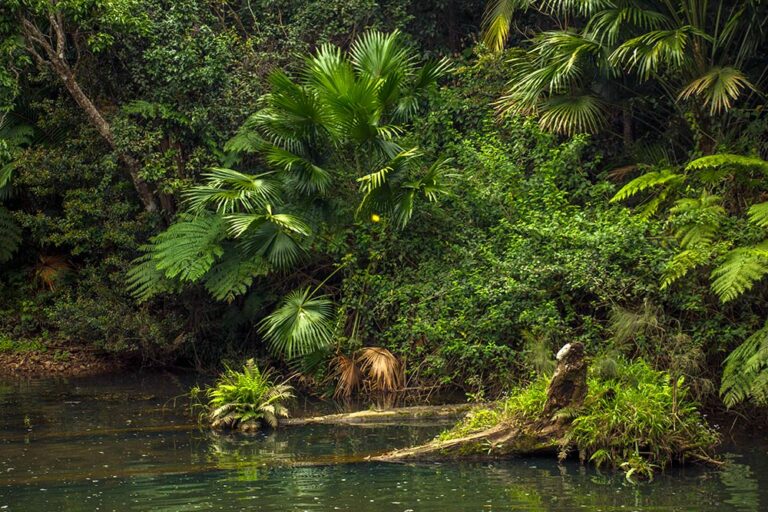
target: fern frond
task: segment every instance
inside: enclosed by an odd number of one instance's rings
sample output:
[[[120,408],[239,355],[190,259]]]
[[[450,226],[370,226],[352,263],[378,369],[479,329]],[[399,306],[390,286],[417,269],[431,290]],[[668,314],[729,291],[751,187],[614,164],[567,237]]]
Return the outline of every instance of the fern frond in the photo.
[[[236,297],[245,293],[252,284],[255,277],[267,274],[269,267],[266,261],[259,257],[253,258],[244,258],[241,252],[235,247],[230,247],[223,255],[220,262],[213,266],[204,277],[204,285],[214,299],[232,302]]]
[[[178,283],[171,280],[166,277],[165,273],[157,268],[157,263],[152,256],[152,245],[146,245],[139,248],[145,253],[133,260],[126,274],[126,290],[140,303],[145,302],[153,297],[165,293],[170,293],[178,291],[180,287]]]
[[[711,288],[722,302],[728,302],[736,298],[753,287],[755,283],[763,278],[768,272],[768,241],[753,247],[747,247],[734,249],[727,254],[723,263],[713,271],[711,275],[712,280]]]
[[[725,210],[722,206],[720,197],[703,191],[699,198],[680,198],[670,210],[673,223],[679,227],[675,235],[684,250],[697,245],[711,245],[725,215]]]
[[[760,227],[768,228],[768,202],[764,202],[762,203],[758,203],[751,206],[748,213],[750,222]]]
[[[711,155],[699,158],[689,163],[686,167],[686,171],[716,170],[722,168],[734,170],[738,170],[757,171],[768,174],[768,162],[760,158],[734,154],[723,153],[721,154]]]
[[[152,256],[159,270],[163,271],[167,278],[190,282],[195,282],[201,279],[223,254],[222,241],[226,235],[225,224],[222,216],[209,214],[202,214],[195,217],[184,217],[154,238],[152,242]]]
[[[730,407],[750,399],[762,405],[768,404],[768,323],[762,328],[757,331],[744,341],[740,346],[733,350],[726,360],[721,385],[720,392],[725,404]]]
[[[662,275],[661,288],[662,290],[667,288],[677,281],[685,276],[692,270],[698,267],[708,264],[711,258],[711,249],[707,246],[700,245],[679,252],[666,264]]]
[[[680,184],[685,181],[685,176],[668,169],[658,171],[649,172],[638,177],[628,183],[618,191],[610,201],[611,203],[622,201],[630,198],[648,189],[664,185],[672,186]]]

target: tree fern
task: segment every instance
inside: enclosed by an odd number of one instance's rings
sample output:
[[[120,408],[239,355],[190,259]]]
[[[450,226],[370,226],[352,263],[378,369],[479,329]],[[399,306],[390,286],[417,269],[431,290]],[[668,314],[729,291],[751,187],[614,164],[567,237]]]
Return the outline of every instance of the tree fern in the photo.
[[[180,290],[180,283],[167,278],[164,272],[157,268],[157,263],[153,258],[151,245],[145,245],[139,249],[145,253],[133,260],[131,266],[128,270],[126,276],[126,289],[139,303],[144,302],[160,294],[176,292]]]
[[[747,400],[751,399],[760,404],[768,404],[768,323],[763,328],[757,331],[732,352],[726,360],[720,391],[726,405],[730,407]]]
[[[689,249],[683,250],[674,255],[666,264],[662,275],[661,288],[666,289],[675,282],[684,277],[691,271],[701,266],[708,264],[711,259],[711,248],[706,245],[699,245]]]
[[[760,227],[764,228],[768,227],[768,202],[753,204],[749,209],[748,213],[750,222]]]
[[[752,288],[756,282],[762,279],[768,272],[768,241],[755,246],[739,248],[733,250],[726,254],[724,262],[712,272],[711,277],[713,279],[711,287],[715,294],[724,302],[731,301]]]
[[[725,211],[721,204],[721,198],[703,191],[699,198],[680,198],[670,210],[673,224],[677,226],[676,236],[682,248],[686,249],[699,245],[711,245],[725,215]]]
[[[719,169],[732,170],[756,170],[760,172],[768,174],[768,162],[758,157],[754,157],[727,153],[720,153],[722,154],[711,155],[699,158],[689,163],[686,167],[686,171],[719,170]]]
[[[610,201],[615,202],[623,201],[651,188],[658,187],[662,185],[673,186],[681,184],[686,180],[685,176],[677,173],[669,169],[665,169],[660,171],[652,171],[644,174],[624,185],[614,196]]]

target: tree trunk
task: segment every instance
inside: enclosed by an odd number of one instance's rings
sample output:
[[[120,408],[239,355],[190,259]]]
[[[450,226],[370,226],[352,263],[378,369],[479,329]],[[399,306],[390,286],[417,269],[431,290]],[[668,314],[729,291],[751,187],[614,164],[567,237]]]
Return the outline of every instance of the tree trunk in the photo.
[[[557,354],[557,367],[548,389],[546,403],[539,419],[528,421],[512,419],[485,430],[459,438],[445,441],[436,440],[421,446],[397,450],[378,456],[371,457],[371,460],[394,462],[414,460],[442,460],[456,458],[482,459],[545,453],[564,454],[569,447],[562,442],[567,429],[566,420],[557,419],[556,413],[567,407],[579,407],[583,402],[587,393],[587,368],[583,344],[578,342],[565,345]]]
[[[150,212],[158,210],[157,203],[153,194],[147,183],[140,176],[140,163],[129,154],[117,149],[111,127],[78,83],[70,66],[65,57],[66,49],[66,35],[64,31],[64,23],[60,12],[55,15],[51,14],[49,18],[49,34],[45,35],[35,24],[26,18],[21,19],[22,28],[26,41],[28,50],[40,65],[50,67],[63,83],[68,92],[83,111],[90,122],[119,158],[128,171],[135,188],[145,209]],[[39,46],[42,50],[42,54],[36,50]]]

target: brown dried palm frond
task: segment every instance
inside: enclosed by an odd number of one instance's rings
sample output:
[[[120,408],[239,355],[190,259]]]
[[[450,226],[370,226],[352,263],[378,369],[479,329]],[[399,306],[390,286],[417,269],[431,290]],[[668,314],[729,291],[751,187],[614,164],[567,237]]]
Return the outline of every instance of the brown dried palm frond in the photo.
[[[384,348],[378,347],[367,347],[360,350],[357,361],[360,365],[361,370],[366,373],[372,390],[388,392],[395,391],[402,387],[402,378],[401,365],[399,361],[391,352]]]
[[[331,366],[334,374],[337,379],[337,385],[334,394],[334,398],[349,398],[355,390],[359,389],[363,379],[362,371],[355,360],[342,354],[340,354],[331,360]]]
[[[39,260],[33,269],[36,281],[41,285],[51,290],[54,290],[58,282],[71,271],[72,267],[67,261],[65,257],[60,255],[40,255]]]

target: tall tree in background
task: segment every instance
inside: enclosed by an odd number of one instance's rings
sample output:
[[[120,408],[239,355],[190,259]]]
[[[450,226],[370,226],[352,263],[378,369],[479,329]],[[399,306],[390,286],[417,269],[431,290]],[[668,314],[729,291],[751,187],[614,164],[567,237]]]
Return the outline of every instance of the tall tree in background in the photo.
[[[137,15],[138,0],[9,0],[0,7],[0,22],[4,64],[8,67],[28,64],[30,56],[38,66],[50,70],[61,82],[91,124],[124,165],[146,211],[155,211],[158,207],[153,192],[142,176],[139,162],[133,156],[117,148],[111,125],[92,97],[83,89],[77,75],[78,63],[85,52],[99,51],[113,43],[117,31],[141,31],[145,29],[142,17]],[[6,90],[14,90],[9,80],[12,76],[7,73],[4,77]]]

